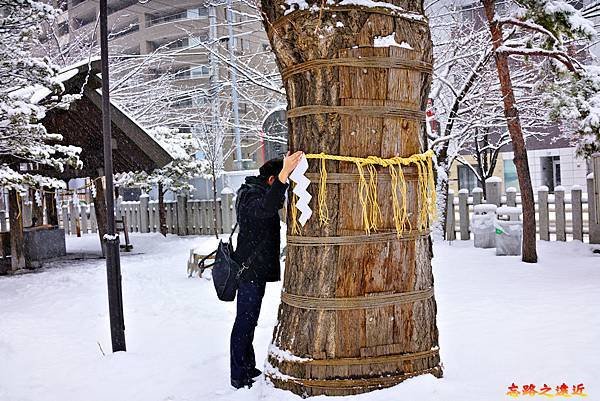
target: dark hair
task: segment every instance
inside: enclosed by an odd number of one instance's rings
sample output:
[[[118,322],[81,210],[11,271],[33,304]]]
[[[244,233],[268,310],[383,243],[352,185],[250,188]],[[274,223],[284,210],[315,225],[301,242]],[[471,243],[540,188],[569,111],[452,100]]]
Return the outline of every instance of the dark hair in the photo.
[[[259,169],[260,177],[266,181],[270,176],[277,176],[281,171],[283,167],[283,160],[279,158],[275,158],[268,161],[263,164]]]

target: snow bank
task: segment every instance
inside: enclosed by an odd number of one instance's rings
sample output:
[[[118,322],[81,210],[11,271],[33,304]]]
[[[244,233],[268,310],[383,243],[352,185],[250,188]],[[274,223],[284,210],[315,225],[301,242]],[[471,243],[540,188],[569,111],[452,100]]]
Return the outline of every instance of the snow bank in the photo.
[[[521,214],[522,212],[522,207],[520,206],[513,206],[515,207],[507,206],[501,206],[496,209],[496,214],[499,215],[504,215]]]
[[[304,358],[294,355],[289,351],[280,349],[280,348],[273,344],[269,344],[268,354],[276,358],[279,362],[286,361],[300,362],[304,362],[312,360],[312,358]]]
[[[0,333],[0,399],[9,401],[196,401],[302,401],[301,397],[274,388],[262,378],[251,389],[233,390],[229,384],[229,336],[235,314],[235,304],[217,301],[211,281],[187,277],[186,264],[191,247],[213,250],[217,240],[211,237],[163,237],[159,234],[131,234],[134,250],[121,256],[127,352],[112,355],[107,301],[105,261],[94,259],[64,261],[34,274],[0,278],[2,300]],[[496,258],[494,249],[474,249],[472,241],[454,241],[452,246],[435,241],[433,264],[441,360],[445,367],[442,380],[429,375],[412,378],[394,387],[356,396],[336,397],[334,401],[473,401],[506,399],[507,387],[513,383],[557,386],[564,382],[570,386],[583,383],[592,399],[600,390],[600,345],[596,339],[600,328],[600,257],[592,254],[587,244],[538,241],[539,264],[523,264],[518,257]],[[276,320],[282,283],[268,283],[254,342],[258,367],[273,375],[283,375],[266,362]],[[66,238],[68,252],[99,252],[99,240],[97,234]]]
[[[480,213],[484,212],[485,213],[495,212],[498,208],[497,205],[493,204],[479,204],[474,206],[474,210],[476,213]]]

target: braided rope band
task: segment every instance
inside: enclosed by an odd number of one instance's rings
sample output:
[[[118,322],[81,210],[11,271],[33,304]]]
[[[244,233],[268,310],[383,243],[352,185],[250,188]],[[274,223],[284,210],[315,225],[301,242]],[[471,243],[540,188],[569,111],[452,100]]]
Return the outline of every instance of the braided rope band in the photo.
[[[357,173],[331,173],[327,172],[326,182],[329,184],[351,184],[360,183],[361,176]],[[311,184],[317,184],[322,178],[320,173],[305,173],[305,175],[311,182]],[[390,174],[387,174],[383,171],[377,173],[377,182],[391,182],[392,178]],[[403,175],[406,181],[414,181],[418,180],[418,174],[414,171],[409,172],[404,172]],[[411,166],[404,166],[403,170],[411,169]]]
[[[288,376],[280,377],[271,373],[265,375],[272,380],[288,380],[294,383],[307,387],[325,389],[350,389],[357,388],[361,389],[370,388],[377,388],[395,385],[409,378],[430,373],[437,377],[441,377],[441,368],[438,366],[423,370],[396,375],[358,379],[301,379]]]
[[[357,5],[355,6],[329,6],[320,8],[320,12],[329,12],[333,13],[350,12],[362,11],[371,14],[377,14],[384,15],[396,18],[400,18],[410,20],[417,24],[424,25],[428,25],[428,20],[421,14],[409,12],[398,11],[384,7],[368,7]],[[271,31],[276,31],[287,23],[297,18],[303,17],[313,14],[308,10],[295,10],[279,18],[275,21],[271,23],[268,23],[269,28],[269,35],[274,33]]]
[[[281,297],[281,301],[290,306],[301,309],[314,310],[342,310],[365,309],[381,307],[385,306],[409,303],[426,300],[433,297],[434,292],[433,287],[424,290],[420,290],[390,294],[372,294],[354,297],[334,298],[328,298],[314,297],[292,294],[286,292],[282,292]]]
[[[356,366],[378,364],[383,364],[400,362],[426,358],[436,356],[439,354],[439,347],[435,347],[430,350],[410,353],[395,354],[367,357],[351,357],[327,359],[309,359],[291,362],[304,365],[319,366]],[[272,356],[277,359],[277,356],[271,355]]]
[[[294,75],[309,71],[314,69],[330,67],[347,67],[370,68],[399,69],[406,69],[431,74],[433,70],[432,64],[418,60],[409,60],[390,57],[383,57],[369,56],[371,57],[353,58],[315,59],[287,67],[282,72],[282,77],[285,81]]]
[[[366,116],[384,118],[388,118],[392,117],[410,119],[420,122],[424,122],[426,114],[425,112],[417,109],[413,109],[391,106],[339,106],[315,105],[309,105],[292,108],[287,111],[287,118],[295,118],[310,115],[335,113],[343,115],[360,116]]]
[[[292,246],[316,246],[351,245],[397,241],[409,241],[426,238],[430,234],[430,230],[416,231],[418,230],[411,230],[400,234],[396,231],[367,234],[362,235],[318,237],[312,236],[287,235],[287,245]]]

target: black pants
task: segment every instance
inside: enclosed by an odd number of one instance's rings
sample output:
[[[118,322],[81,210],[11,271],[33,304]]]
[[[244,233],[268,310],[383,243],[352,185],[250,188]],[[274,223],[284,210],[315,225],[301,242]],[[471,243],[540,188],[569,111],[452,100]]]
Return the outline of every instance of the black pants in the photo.
[[[266,282],[261,282],[252,281],[248,282],[240,282],[237,295],[237,312],[235,322],[232,330],[230,344],[230,356],[231,378],[235,380],[241,380],[248,379],[256,365],[253,344],[254,332],[259,317],[263,295],[264,297]]]

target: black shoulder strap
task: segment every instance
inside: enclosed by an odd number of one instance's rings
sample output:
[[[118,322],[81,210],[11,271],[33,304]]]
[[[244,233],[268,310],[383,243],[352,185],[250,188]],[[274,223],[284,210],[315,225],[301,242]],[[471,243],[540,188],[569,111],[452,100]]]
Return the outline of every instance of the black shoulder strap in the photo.
[[[230,234],[229,239],[230,244],[232,240],[232,238],[235,232],[238,227],[238,223],[239,224],[236,220],[236,223],[233,228]]]

